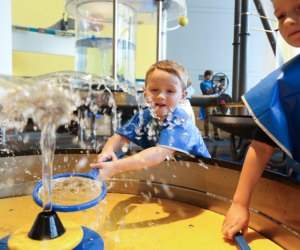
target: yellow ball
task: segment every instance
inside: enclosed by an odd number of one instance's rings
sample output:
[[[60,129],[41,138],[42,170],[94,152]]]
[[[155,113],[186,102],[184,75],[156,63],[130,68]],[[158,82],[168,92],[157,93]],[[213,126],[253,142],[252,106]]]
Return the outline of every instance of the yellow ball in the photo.
[[[186,26],[187,25],[189,21],[187,17],[185,16],[180,16],[178,20],[178,23],[182,26]]]

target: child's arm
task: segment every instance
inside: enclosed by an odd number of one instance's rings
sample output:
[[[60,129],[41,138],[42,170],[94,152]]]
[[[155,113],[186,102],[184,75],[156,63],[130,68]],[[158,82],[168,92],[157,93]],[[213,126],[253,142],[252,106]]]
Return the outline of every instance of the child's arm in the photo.
[[[117,160],[115,153],[120,151],[124,145],[129,144],[130,141],[126,138],[118,134],[114,134],[113,136],[109,138],[102,149],[101,153],[97,156],[97,162],[101,162],[109,160],[113,160],[111,161]]]
[[[116,174],[123,172],[150,167],[154,166],[165,160],[167,156],[171,156],[175,151],[174,150],[158,146],[156,146],[141,151],[134,155],[117,160],[109,162],[100,162],[95,164],[91,164],[91,168],[97,168],[101,169],[100,176],[102,179],[106,179]]]
[[[253,140],[249,148],[244,162],[242,171],[239,180],[236,191],[234,195],[232,204],[227,214],[223,223],[222,232],[224,237],[229,239],[233,239],[234,234],[241,231],[245,237],[248,229],[249,217],[250,219],[249,208],[251,196],[255,186],[263,172],[265,167],[273,152],[273,147],[261,142]]]

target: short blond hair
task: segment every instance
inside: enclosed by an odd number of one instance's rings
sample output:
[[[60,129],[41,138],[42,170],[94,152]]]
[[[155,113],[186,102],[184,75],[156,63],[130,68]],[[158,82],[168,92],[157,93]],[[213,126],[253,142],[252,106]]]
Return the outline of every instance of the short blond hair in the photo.
[[[160,70],[167,72],[177,77],[180,81],[182,85],[182,89],[185,90],[186,90],[188,82],[188,78],[189,79],[187,71],[182,65],[175,61],[171,60],[161,60],[150,66],[151,67],[147,70],[145,80],[145,85],[146,87],[149,76],[153,71],[157,69]]]

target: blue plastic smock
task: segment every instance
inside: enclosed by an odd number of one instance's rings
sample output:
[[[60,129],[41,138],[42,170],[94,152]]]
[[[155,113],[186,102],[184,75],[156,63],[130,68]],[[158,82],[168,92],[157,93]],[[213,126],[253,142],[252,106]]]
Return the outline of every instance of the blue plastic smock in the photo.
[[[152,114],[150,109],[148,108],[136,113],[123,127],[122,127],[115,132],[118,133],[143,148],[147,148],[155,146],[160,146],[172,149],[181,152],[198,156],[211,157],[201,136],[200,132],[185,110],[181,108],[176,108],[163,122],[159,124]]]
[[[300,55],[298,55],[270,74],[243,96],[242,99],[254,120],[263,131],[290,157],[295,161],[300,162],[300,149],[299,145],[300,141],[300,64]]]

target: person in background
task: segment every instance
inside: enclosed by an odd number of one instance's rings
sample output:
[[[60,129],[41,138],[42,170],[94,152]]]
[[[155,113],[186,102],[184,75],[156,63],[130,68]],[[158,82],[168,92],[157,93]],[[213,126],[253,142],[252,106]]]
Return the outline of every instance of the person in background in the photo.
[[[169,158],[177,151],[197,156],[210,157],[210,155],[201,136],[200,132],[193,121],[187,113],[180,105],[185,99],[187,95],[187,88],[188,76],[185,68],[175,61],[167,60],[163,60],[152,65],[146,73],[144,95],[148,104],[147,108],[138,112],[107,141],[97,159],[97,163],[91,165],[92,168],[100,168],[100,178],[105,179],[122,172],[144,168],[152,167]],[[121,159],[117,159],[116,154],[128,146],[130,140],[143,148],[139,153]],[[108,160],[113,160],[109,162],[104,162]]]
[[[300,109],[298,104],[300,99],[300,86],[299,82],[300,74],[300,55],[298,55],[270,74],[257,85],[245,94],[242,98],[251,115],[254,117],[259,128],[255,132],[253,140],[247,152],[243,167],[231,206],[228,211],[222,226],[222,231],[224,238],[232,239],[235,234],[241,232],[246,237],[250,218],[249,208],[251,197],[255,187],[261,176],[272,154],[275,146],[279,147],[290,157],[296,162],[300,163],[300,149],[299,145],[300,139],[299,129],[300,125]],[[300,0],[273,0],[274,13],[278,20],[280,33],[287,43],[294,47],[300,47]]]
[[[214,137],[212,138],[209,133],[209,131],[210,115],[211,115],[219,113],[218,109],[215,107],[206,106],[204,109],[204,134],[203,139],[208,140],[214,140],[212,139],[219,140],[223,140],[223,139],[220,135],[220,129],[215,126],[213,126],[214,133]],[[205,80],[200,83],[200,88],[202,92],[203,95],[213,95],[217,94],[217,88],[221,90],[222,86],[219,82],[215,84],[213,80],[212,82],[213,72],[210,70],[206,70],[204,73],[204,79]]]

